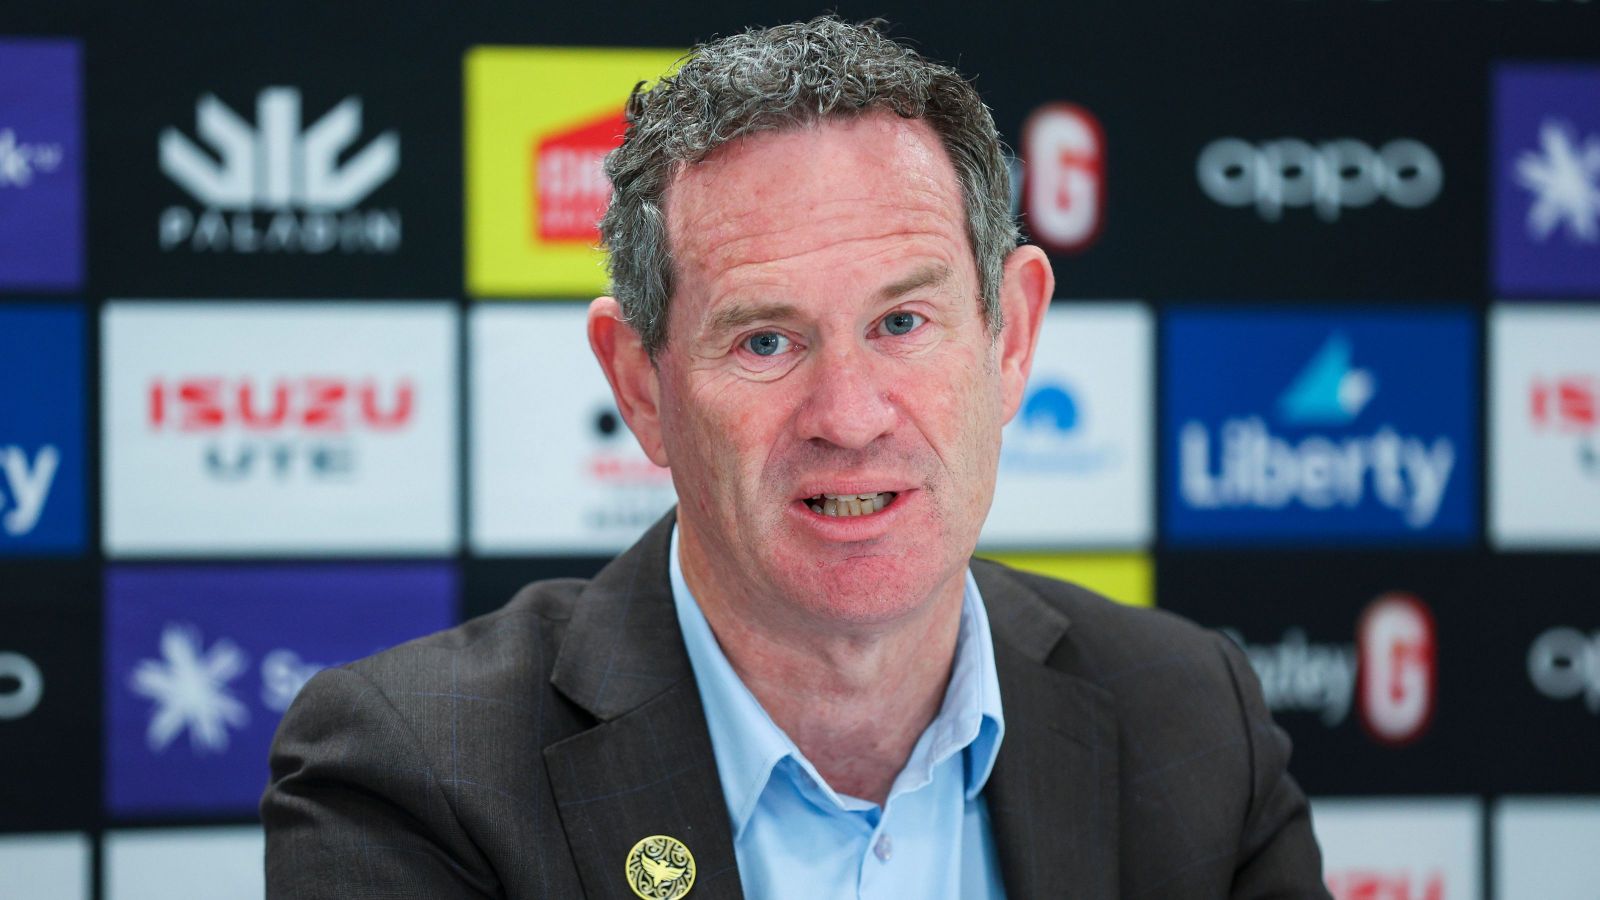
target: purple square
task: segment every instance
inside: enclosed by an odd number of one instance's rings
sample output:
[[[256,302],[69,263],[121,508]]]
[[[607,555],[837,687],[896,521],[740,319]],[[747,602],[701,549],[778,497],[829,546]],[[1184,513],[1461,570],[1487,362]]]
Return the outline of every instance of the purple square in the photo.
[[[0,288],[76,290],[81,284],[83,268],[80,50],[77,41],[0,39]]]
[[[345,663],[453,624],[458,591],[454,567],[434,564],[276,566],[113,567],[106,576],[105,625],[106,805],[118,817],[178,814],[252,815],[268,778],[268,748],[283,713],[306,680],[322,667]]]
[[[1501,65],[1495,70],[1493,229],[1495,287],[1503,297],[1600,296],[1600,66],[1558,65]]]

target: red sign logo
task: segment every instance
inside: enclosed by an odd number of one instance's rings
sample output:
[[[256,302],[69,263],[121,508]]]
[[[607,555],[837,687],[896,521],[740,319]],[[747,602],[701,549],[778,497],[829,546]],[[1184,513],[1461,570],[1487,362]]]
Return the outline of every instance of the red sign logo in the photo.
[[[1023,212],[1032,239],[1052,252],[1071,253],[1082,251],[1098,237],[1103,218],[1105,185],[1105,142],[1100,124],[1087,110],[1073,104],[1057,103],[1043,106],[1030,115],[1023,128],[1024,187]]]
[[[1600,401],[1600,388],[1595,377],[1584,375],[1566,375],[1547,380],[1537,377],[1530,386],[1529,397],[1531,415],[1535,426],[1570,433],[1592,432],[1600,422]]]
[[[1373,739],[1385,745],[1400,746],[1416,741],[1426,730],[1433,715],[1436,697],[1437,664],[1435,625],[1427,608],[1416,596],[1391,592],[1375,599],[1361,615],[1357,633],[1358,661],[1358,702],[1364,727]]]
[[[610,184],[603,171],[604,156],[621,144],[626,125],[624,114],[619,111],[574,128],[550,135],[539,141],[534,149],[535,180],[537,187],[535,222],[537,240],[545,241],[578,241],[593,243],[598,242],[598,222],[605,212],[610,196]]]
[[[1437,872],[1423,878],[1414,879],[1408,872],[1382,872],[1360,869],[1351,869],[1327,875],[1327,883],[1329,890],[1337,900],[1445,900],[1446,896],[1443,875]]]
[[[393,431],[411,423],[416,393],[411,380],[403,378],[385,387],[372,378],[358,380],[336,377],[279,378],[267,383],[244,377],[202,376],[152,382],[148,394],[148,422],[153,429],[170,428],[187,432],[210,432],[235,427],[250,431],[278,431],[295,428],[313,432],[343,432],[359,426],[376,431]]]

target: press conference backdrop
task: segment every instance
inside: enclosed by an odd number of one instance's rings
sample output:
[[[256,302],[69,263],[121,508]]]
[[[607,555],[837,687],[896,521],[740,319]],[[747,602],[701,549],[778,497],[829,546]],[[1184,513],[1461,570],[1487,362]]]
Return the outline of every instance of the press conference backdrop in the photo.
[[[598,162],[618,138],[623,97],[701,38],[817,13],[787,2],[616,9],[580,4],[313,3],[157,5],[76,2],[0,8],[0,897],[249,897],[261,894],[258,800],[275,723],[310,674],[498,607],[526,580],[592,573],[675,501],[671,479],[637,450],[583,341],[584,301],[605,290],[593,225],[608,196]],[[1295,749],[1294,770],[1312,797],[1330,885],[1340,898],[1600,897],[1600,4],[1555,0],[1258,0],[1231,4],[1060,3],[1004,10],[842,2],[845,17],[886,16],[927,53],[972,73],[1014,155],[1015,207],[1033,241],[1050,250],[1060,280],[1021,413],[1008,428],[984,552],[1221,627],[1245,648]]]

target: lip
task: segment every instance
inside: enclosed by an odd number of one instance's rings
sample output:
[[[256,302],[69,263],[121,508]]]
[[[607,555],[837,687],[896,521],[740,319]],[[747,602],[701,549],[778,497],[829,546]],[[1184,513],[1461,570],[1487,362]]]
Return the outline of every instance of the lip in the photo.
[[[804,501],[804,497],[795,499],[788,504],[788,515],[802,533],[814,535],[826,543],[857,543],[875,540],[883,537],[896,527],[898,520],[908,514],[908,510],[920,500],[920,491],[913,489],[897,490],[895,500],[886,508],[868,516],[831,517],[813,512]],[[827,493],[851,493],[850,489],[836,490],[830,487]],[[854,492],[870,492],[884,488],[863,488]],[[808,493],[805,497],[816,496]]]
[[[900,477],[892,476],[850,476],[835,479],[815,478],[801,485],[799,491],[791,496],[795,500],[804,500],[824,494],[852,494],[890,492],[898,494],[913,490],[916,486]]]

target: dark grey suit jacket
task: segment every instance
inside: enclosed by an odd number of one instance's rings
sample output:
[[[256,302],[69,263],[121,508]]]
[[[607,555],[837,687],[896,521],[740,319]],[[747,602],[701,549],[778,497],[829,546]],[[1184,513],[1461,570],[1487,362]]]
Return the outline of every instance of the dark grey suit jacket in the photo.
[[[263,799],[268,895],[275,898],[633,898],[624,878],[624,856],[645,835],[670,834],[689,846],[700,871],[688,900],[742,897],[730,828],[696,684],[677,625],[668,578],[669,516],[591,581],[559,580],[528,585],[498,612],[312,678],[285,716],[271,752],[272,782]],[[973,560],[972,566],[990,617],[1007,731],[986,793],[1005,886],[1011,898],[1222,897],[1326,897],[1304,796],[1286,771],[1289,741],[1272,723],[1249,665],[1230,641],[1166,613],[1121,607],[1072,585]]]

